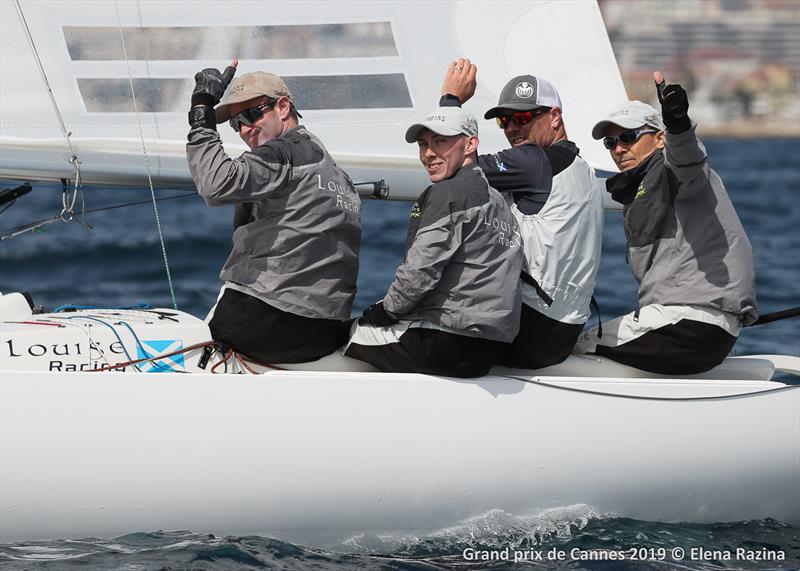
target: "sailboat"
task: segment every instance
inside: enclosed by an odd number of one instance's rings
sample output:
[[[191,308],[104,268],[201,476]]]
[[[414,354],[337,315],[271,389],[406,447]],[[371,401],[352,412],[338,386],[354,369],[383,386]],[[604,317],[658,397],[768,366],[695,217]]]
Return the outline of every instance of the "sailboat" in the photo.
[[[775,355],[732,357],[706,374],[673,378],[650,374],[594,356],[571,356],[565,363],[533,372],[496,367],[487,377],[469,380],[413,374],[386,374],[336,354],[310,364],[265,366],[208,354],[209,329],[201,319],[175,309],[91,309],[35,315],[21,293],[0,298],[0,540],[109,535],[142,529],[185,528],[303,538],[307,544],[360,532],[437,529],[495,508],[517,513],[583,503],[600,512],[654,521],[731,521],[768,517],[800,525],[800,387],[774,380],[776,373],[800,374],[800,357]],[[615,170],[604,148],[590,137],[590,124],[626,96],[597,4],[590,2],[424,2],[295,2],[278,21],[262,2],[182,2],[101,2],[1,2],[0,179],[62,182],[70,193],[82,184],[191,187],[184,151],[186,103],[195,71],[239,58],[241,71],[268,69],[286,78],[308,125],[355,180],[387,180],[390,198],[413,199],[427,182],[402,132],[437,102],[440,75],[453,58],[469,54],[481,70],[479,90],[466,107],[476,113],[493,105],[506,78],[530,71],[531,54],[540,54],[535,70],[558,86],[570,135],[596,170]],[[497,129],[481,132],[481,144],[489,150],[505,146]],[[245,150],[232,132],[221,132],[231,154]],[[584,46],[567,54],[558,45]]]

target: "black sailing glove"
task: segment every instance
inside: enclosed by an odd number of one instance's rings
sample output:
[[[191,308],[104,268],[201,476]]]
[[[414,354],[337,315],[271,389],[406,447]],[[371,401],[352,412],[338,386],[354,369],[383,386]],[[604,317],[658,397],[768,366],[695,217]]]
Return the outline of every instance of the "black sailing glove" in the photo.
[[[236,72],[235,66],[228,66],[221,74],[219,70],[212,68],[206,68],[195,75],[195,85],[191,99],[191,109],[189,113],[189,123],[191,127],[204,127],[216,129],[216,119],[213,107],[218,104]]]
[[[214,106],[218,104],[236,72],[236,68],[232,66],[228,66],[222,74],[218,69],[211,68],[207,68],[196,74],[195,79],[196,83],[193,91],[191,100],[192,106],[199,105],[203,105]]]
[[[686,92],[679,84],[667,84],[664,79],[660,84],[656,84],[658,95],[662,110],[663,120],[668,132],[672,134],[679,134],[691,129],[691,121],[687,114],[689,106],[688,97]]]
[[[382,301],[369,306],[363,313],[362,317],[358,320],[359,326],[364,324],[376,326],[385,327],[392,325],[398,321],[385,310]]]

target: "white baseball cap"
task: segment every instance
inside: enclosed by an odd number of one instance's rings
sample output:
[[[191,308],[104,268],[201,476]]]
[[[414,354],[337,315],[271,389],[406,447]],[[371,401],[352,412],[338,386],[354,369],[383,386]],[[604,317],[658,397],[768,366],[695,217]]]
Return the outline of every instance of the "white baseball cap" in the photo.
[[[661,113],[651,106],[638,100],[628,101],[612,111],[606,118],[595,125],[592,130],[592,137],[597,140],[602,139],[605,135],[606,128],[610,124],[616,125],[625,129],[633,129],[648,125],[660,131],[665,129]]]
[[[478,137],[478,127],[476,118],[469,112],[457,106],[448,106],[437,108],[427,114],[423,120],[410,126],[406,131],[405,140],[409,143],[416,143],[421,132],[426,129],[445,136],[452,136],[461,134]]]

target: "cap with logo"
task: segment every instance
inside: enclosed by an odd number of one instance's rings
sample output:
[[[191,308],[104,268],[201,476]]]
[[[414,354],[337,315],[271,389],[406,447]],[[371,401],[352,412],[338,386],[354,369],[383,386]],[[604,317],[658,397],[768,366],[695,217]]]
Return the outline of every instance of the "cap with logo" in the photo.
[[[651,106],[638,100],[627,101],[614,110],[603,120],[598,122],[592,129],[592,135],[594,139],[600,139],[604,137],[606,132],[607,127],[611,124],[616,125],[625,129],[633,129],[648,125],[659,130],[665,129],[661,113]]]
[[[523,111],[535,109],[541,107],[555,107],[562,108],[561,100],[554,86],[546,80],[532,75],[521,75],[511,79],[502,90],[499,97],[498,105],[490,109],[485,113],[484,118],[489,119],[497,117],[503,114],[505,110]]]
[[[232,105],[265,96],[271,99],[277,99],[283,96],[287,97],[294,107],[294,99],[285,82],[278,75],[259,71],[244,74],[234,78],[219,104],[215,109],[217,124],[227,122],[231,118],[230,109]],[[302,117],[298,111],[298,117]]]
[[[476,118],[469,112],[457,106],[438,107],[427,114],[423,120],[410,126],[406,132],[405,138],[408,143],[413,143],[417,141],[421,132],[426,129],[441,135],[452,136],[461,134],[478,137],[478,127]]]

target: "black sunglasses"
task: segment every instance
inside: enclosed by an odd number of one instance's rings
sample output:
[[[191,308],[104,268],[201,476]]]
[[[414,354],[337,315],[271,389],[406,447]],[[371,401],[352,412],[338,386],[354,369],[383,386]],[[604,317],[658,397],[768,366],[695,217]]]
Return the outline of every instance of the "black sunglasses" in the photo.
[[[629,145],[637,141],[639,137],[645,134],[651,134],[659,132],[652,129],[642,128],[640,129],[633,129],[625,131],[616,136],[607,136],[603,138],[603,143],[606,149],[611,150],[617,146],[618,142],[627,145]]]
[[[254,107],[244,110],[229,119],[229,123],[231,127],[238,134],[242,125],[251,125],[262,117],[265,112],[270,109],[279,101],[277,99],[269,102],[260,104]]]

